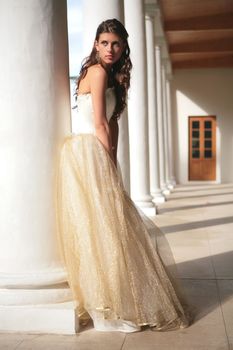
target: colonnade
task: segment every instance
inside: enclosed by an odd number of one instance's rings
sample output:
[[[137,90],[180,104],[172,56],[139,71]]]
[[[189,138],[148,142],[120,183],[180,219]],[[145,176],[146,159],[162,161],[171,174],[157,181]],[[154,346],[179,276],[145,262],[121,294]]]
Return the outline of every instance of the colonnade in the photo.
[[[43,0],[37,3],[24,0],[17,3],[13,0],[0,2],[1,46],[3,53],[0,57],[2,83],[0,87],[0,114],[2,119],[0,133],[0,161],[3,167],[0,176],[1,195],[0,200],[1,213],[0,228],[0,331],[25,331],[74,333],[78,326],[64,268],[56,241],[56,233],[54,199],[55,169],[61,143],[64,137],[70,129],[70,106],[68,68],[67,14],[65,0]],[[156,215],[156,204],[165,200],[165,196],[175,184],[172,151],[170,80],[169,61],[163,54],[164,49],[161,35],[157,35],[155,27],[159,11],[145,10],[143,0],[98,0],[98,7],[92,0],[85,0],[83,9],[84,19],[84,39],[86,54],[90,51],[97,26],[105,18],[117,18],[124,22],[128,31],[133,65],[131,87],[129,92],[128,109],[120,119],[119,159],[126,188],[137,205],[149,215]]]

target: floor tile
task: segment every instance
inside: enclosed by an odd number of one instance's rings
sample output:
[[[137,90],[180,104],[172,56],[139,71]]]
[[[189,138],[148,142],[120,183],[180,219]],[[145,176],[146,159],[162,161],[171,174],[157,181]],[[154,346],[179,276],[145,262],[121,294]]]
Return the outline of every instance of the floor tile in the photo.
[[[78,350],[93,350],[120,350],[122,346],[125,339],[126,334],[122,332],[103,332],[92,330],[89,331],[84,333],[79,337],[78,346],[79,344]]]
[[[222,310],[225,323],[226,331],[232,350],[233,348],[233,280],[218,280],[218,284],[219,292],[221,303]]]
[[[212,257],[213,266],[215,271],[216,277],[216,278],[221,279],[233,279],[233,237],[229,238],[224,237],[216,239],[209,239],[209,243]]]
[[[0,333],[0,349],[3,350],[12,350],[14,349],[25,340],[31,340],[39,336],[40,335],[35,335],[31,334],[31,335],[23,333]]]
[[[184,350],[199,349],[224,349],[228,350],[228,345],[225,332],[224,324],[221,311],[218,300],[218,291],[215,281],[209,281],[185,280],[185,290],[187,294],[189,303],[195,310],[196,314],[196,318],[193,324],[188,329],[166,332],[155,332],[148,330],[141,333],[136,333],[128,335],[127,336],[122,350],[153,350],[180,349]]]
[[[209,244],[208,237],[205,230],[200,229],[198,230],[194,230],[178,232],[171,235],[169,234],[165,236],[171,248],[172,253],[175,261],[177,265],[177,269],[180,277],[185,278],[192,278],[199,279],[197,278],[206,279],[214,278],[215,276],[214,270],[210,253],[210,249]]]
[[[51,350],[55,349],[60,350],[76,350],[74,349],[81,350],[120,350],[125,338],[125,334],[117,332],[98,332],[91,328],[90,330],[73,335],[68,336],[58,335],[41,335],[35,339],[23,341],[16,349],[29,350]]]

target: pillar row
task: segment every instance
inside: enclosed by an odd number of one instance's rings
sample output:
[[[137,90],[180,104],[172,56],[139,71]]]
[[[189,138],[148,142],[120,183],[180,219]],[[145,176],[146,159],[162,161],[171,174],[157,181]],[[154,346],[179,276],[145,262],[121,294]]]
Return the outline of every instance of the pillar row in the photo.
[[[150,215],[155,215],[155,208],[150,193],[149,170],[148,126],[147,105],[147,66],[146,57],[144,4],[143,0],[124,0],[125,18],[125,23],[129,36],[129,44],[131,51],[131,56],[133,63],[131,86],[129,93],[128,107],[129,125],[130,157],[131,189],[131,196],[137,205],[147,213]]]
[[[170,183],[169,181],[170,167],[169,159],[168,138],[168,112],[167,97],[166,76],[166,71],[165,60],[162,60],[162,93],[163,113],[163,131],[164,151],[164,160],[165,178],[165,182],[166,186],[165,193],[168,194],[170,193],[169,187]]]
[[[166,190],[166,182],[165,175],[166,177],[165,168],[165,157],[164,136],[164,121],[163,117],[164,113],[163,98],[163,91],[162,74],[161,53],[161,47],[160,45],[156,43],[155,47],[156,69],[156,77],[157,99],[157,107],[158,125],[158,129],[159,151],[159,162],[160,178],[160,182],[161,190],[164,191]]]
[[[146,24],[146,36],[147,58],[147,70],[148,104],[148,125],[149,147],[149,155],[150,177],[150,191],[153,198],[153,203],[160,203],[165,201],[165,199],[161,192],[160,185],[159,153],[158,136],[157,107],[156,106],[157,101],[156,90],[156,80],[155,53],[154,49],[155,45],[154,38],[154,23],[153,25],[154,17],[151,15],[147,14],[145,18]]]
[[[170,187],[173,188],[176,184],[174,173],[174,153],[172,133],[173,127],[172,119],[171,98],[171,83],[170,85],[171,79],[171,75],[167,74],[166,85],[167,106],[168,114],[167,113],[168,121],[167,119],[168,126],[168,140],[169,160],[169,170],[170,168],[169,179]]]

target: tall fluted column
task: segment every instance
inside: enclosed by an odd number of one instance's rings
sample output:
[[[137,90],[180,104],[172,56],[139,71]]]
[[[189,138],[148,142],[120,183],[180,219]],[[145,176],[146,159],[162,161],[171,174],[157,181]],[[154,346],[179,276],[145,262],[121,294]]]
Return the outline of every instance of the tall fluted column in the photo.
[[[0,64],[1,68],[0,103],[1,126],[0,133],[0,161],[1,165],[0,180],[1,193],[0,200],[1,215],[0,224],[0,331],[23,331],[75,333],[75,320],[71,293],[66,280],[66,271],[62,263],[57,242],[55,212],[55,185],[57,164],[61,143],[70,128],[67,22],[66,0],[45,0],[37,2],[8,0],[0,2],[0,37],[1,47]]]
[[[166,92],[167,100],[167,108],[168,114],[167,112],[168,120],[168,140],[169,160],[169,166],[170,172],[169,177],[171,189],[172,187],[173,189],[176,184],[176,182],[174,174],[174,155],[173,157],[174,151],[174,147],[172,146],[173,142],[172,133],[173,128],[172,127],[172,122],[171,103],[171,88],[170,83],[171,79],[171,75],[167,74],[166,84],[166,88],[167,94]]]
[[[167,97],[166,78],[166,73],[165,62],[163,59],[162,68],[162,87],[163,107],[163,120],[164,140],[164,155],[165,175],[165,181],[167,189],[167,194],[169,190],[170,181],[169,177],[170,171],[169,166],[170,168],[169,159],[168,139],[168,114]]]
[[[123,23],[124,13],[124,8],[122,0],[101,0],[97,1],[85,0],[83,3],[83,14],[84,18],[83,23],[84,23],[83,40],[84,44],[83,51],[83,57],[89,55],[93,46],[97,27],[103,21],[107,19],[116,18]],[[122,174],[124,185],[126,190],[130,193],[130,175],[129,152],[129,143],[128,126],[128,122],[127,109],[126,109],[120,119],[119,124],[118,158]]]
[[[90,0],[84,0],[83,3],[83,21],[84,25],[83,34],[83,44],[84,42],[83,48],[84,56],[89,55],[93,46],[97,27],[103,21],[109,19],[116,18],[121,21],[123,21],[123,17],[124,9],[122,0],[100,0],[96,1]]]
[[[155,214],[155,208],[150,194],[149,175],[149,163],[148,140],[148,127],[147,104],[147,85],[146,56],[145,33],[144,10],[144,4],[143,0],[124,0],[125,10],[125,22],[126,28],[129,34],[129,43],[131,51],[131,57],[133,64],[132,78],[128,104],[129,122],[130,156],[131,184],[131,196],[137,205],[150,215]]]
[[[162,75],[161,54],[161,47],[157,42],[155,47],[156,69],[156,76],[157,98],[157,108],[158,124],[158,128],[159,150],[159,158],[160,180],[160,184],[162,191],[166,191],[165,169],[165,158],[164,137],[164,133],[163,112],[164,114],[163,105],[163,92]]]
[[[156,98],[157,100],[156,91],[155,66],[155,53],[154,49],[155,45],[154,38],[154,27],[153,23],[154,17],[147,14],[146,17],[146,36],[147,58],[147,70],[148,104],[148,118],[149,122],[148,124],[149,146],[149,154],[150,176],[150,190],[153,197],[153,203],[160,203],[165,201],[165,199],[161,192],[160,186],[159,169],[159,160],[158,137],[157,117],[156,104]]]
[[[127,107],[121,116],[119,122],[119,135],[118,146],[117,157],[120,165],[121,173],[124,185],[125,188],[129,195],[130,195],[130,165],[129,144],[129,139],[128,118],[128,114]]]

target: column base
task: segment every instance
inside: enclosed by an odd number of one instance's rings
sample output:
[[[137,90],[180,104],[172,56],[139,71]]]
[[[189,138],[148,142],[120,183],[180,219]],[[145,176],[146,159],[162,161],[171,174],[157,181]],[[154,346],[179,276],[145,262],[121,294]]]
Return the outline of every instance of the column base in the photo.
[[[143,196],[139,199],[132,198],[132,199],[137,207],[147,216],[155,216],[156,214],[156,208],[152,200],[153,199],[151,195],[148,195],[144,196],[143,198]]]
[[[34,288],[44,286],[49,286],[61,284],[67,281],[67,272],[64,266],[52,267],[48,267],[44,269],[40,269],[25,271],[18,271],[16,272],[8,271],[9,264],[1,265],[0,280],[0,288],[10,288],[14,289],[25,288],[29,287],[30,288]],[[1,306],[1,299],[0,304]]]
[[[156,214],[156,207],[154,206],[152,207],[140,207],[141,210],[146,216],[151,217],[155,216]]]
[[[160,187],[162,195],[166,196],[164,195],[168,195],[170,194],[170,190],[169,190],[167,182],[161,182]]]
[[[25,273],[17,273],[0,273],[0,332],[54,333],[65,334],[75,334],[78,328],[78,321],[75,315],[75,305],[68,282],[64,281],[67,272],[63,269],[59,269],[52,271],[48,270],[44,270],[44,274],[40,271]]]
[[[63,283],[58,285],[48,286],[41,286],[41,288],[19,288],[21,287],[15,288],[0,288],[0,305],[7,306],[12,306],[35,305],[56,304],[60,303],[69,302],[72,300],[72,294],[70,289],[67,283]]]
[[[0,306],[0,332],[16,332],[37,333],[72,334],[76,334],[79,328],[79,324],[78,319],[75,314],[75,306],[72,301],[68,302],[56,304],[52,304],[21,306]]]
[[[177,184],[175,178],[176,177],[172,177],[171,180],[171,184],[175,187]]]
[[[167,183],[167,186],[166,186],[169,190],[173,190],[175,188],[176,184],[175,180],[170,179]]]
[[[162,194],[165,195],[169,195],[171,193],[169,189],[165,187],[165,188],[162,189]]]
[[[159,194],[155,194],[154,193],[153,198],[152,202],[156,205],[157,204],[163,203],[167,200],[166,199],[162,194],[163,193],[157,193]]]

